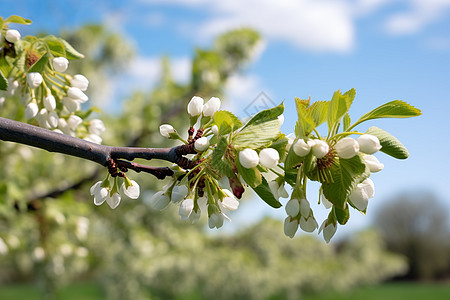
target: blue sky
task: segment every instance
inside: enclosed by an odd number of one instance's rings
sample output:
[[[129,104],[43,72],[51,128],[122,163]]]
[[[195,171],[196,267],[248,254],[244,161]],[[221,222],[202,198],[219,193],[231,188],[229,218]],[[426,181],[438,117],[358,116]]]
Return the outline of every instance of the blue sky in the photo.
[[[112,29],[127,35],[136,44],[138,56],[123,76],[135,87],[147,87],[156,80],[160,72],[159,57],[165,53],[173,58],[172,68],[178,80],[185,80],[189,74],[189,59],[195,46],[207,46],[218,33],[241,26],[252,26],[264,36],[264,46],[258,58],[241,74],[231,79],[227,88],[227,106],[241,116],[242,106],[248,104],[263,90],[276,104],[285,100],[286,110],[283,132],[292,132],[296,119],[294,97],[306,98],[310,95],[313,100],[329,100],[336,89],[344,91],[354,87],[357,91],[357,97],[350,112],[354,118],[385,102],[396,99],[404,100],[422,110],[424,116],[403,120],[382,120],[362,126],[360,130],[376,125],[395,135],[407,146],[412,156],[406,161],[398,161],[380,153],[378,157],[385,165],[385,170],[373,176],[376,187],[376,196],[369,204],[368,217],[353,212],[349,227],[358,228],[368,225],[377,207],[403,191],[431,190],[441,199],[450,202],[447,171],[450,165],[447,155],[450,144],[448,140],[450,100],[450,0],[290,0],[282,1],[258,0],[238,1],[176,0],[88,1],[31,1],[3,0],[0,4],[1,16],[16,14],[32,19],[34,23],[31,27],[19,27],[24,34],[37,32],[42,29],[56,34],[60,28],[75,27],[87,22],[95,23],[106,22]],[[263,203],[249,208],[244,205],[241,214],[251,214],[256,218],[268,212]],[[314,203],[316,192],[310,191],[309,196]],[[325,214],[318,213],[318,220],[324,219]],[[274,214],[282,217],[285,212],[281,211]]]

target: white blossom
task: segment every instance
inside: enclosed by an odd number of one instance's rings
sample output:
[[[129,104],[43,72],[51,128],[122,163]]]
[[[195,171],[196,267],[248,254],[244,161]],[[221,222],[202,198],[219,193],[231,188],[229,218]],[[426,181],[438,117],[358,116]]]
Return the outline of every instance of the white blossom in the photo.
[[[267,168],[269,169],[273,168],[277,166],[280,158],[278,151],[272,148],[266,148],[262,150],[261,150],[259,154],[259,162],[262,166]]]
[[[298,227],[299,225],[297,220],[292,218],[288,216],[285,220],[284,223],[284,231],[285,235],[291,238],[293,238],[298,229]]]
[[[218,229],[223,226],[224,216],[226,216],[222,213],[215,213],[217,212],[210,214],[208,221],[208,225],[210,229],[216,228]]]
[[[322,224],[319,230],[319,234],[322,230],[324,239],[328,244],[334,235],[337,229],[337,225],[336,225],[332,223],[328,223],[328,222],[327,218]]]
[[[165,191],[159,191],[156,193],[150,198],[149,203],[152,208],[158,210],[162,210],[167,207],[170,201],[169,197],[165,194]]]
[[[285,207],[285,210],[288,215],[294,218],[295,217],[297,216],[300,211],[300,204],[298,199],[292,199],[288,201]]]
[[[51,129],[52,128],[56,128],[58,125],[58,121],[59,117],[56,111],[52,111],[48,113],[47,121]]]
[[[50,113],[50,111],[54,111],[56,108],[56,101],[55,97],[51,94],[47,95],[49,96],[44,97],[43,104],[44,102],[44,106]]]
[[[204,100],[200,97],[196,96],[194,96],[190,101],[187,107],[187,110],[188,112],[192,117],[200,115],[202,113]]]
[[[327,199],[323,193],[322,189],[320,192],[321,193],[320,197],[321,195],[321,201],[325,208],[328,209],[332,207],[332,203]]]
[[[48,111],[44,108],[42,109],[41,109],[35,117],[40,127],[45,128],[50,128],[50,126],[48,122]]]
[[[39,109],[36,103],[35,102],[31,102],[26,106],[25,113],[25,118],[28,120],[33,118],[38,114],[39,110]]]
[[[37,72],[29,72],[31,73],[27,73],[26,78],[27,76],[27,82],[30,88],[34,89],[41,85],[43,81],[43,78],[41,74]]]
[[[63,97],[62,101],[65,108],[66,108],[69,113],[73,113],[81,109],[81,105],[79,100],[68,97]]]
[[[90,194],[94,196],[94,204],[97,205],[97,206],[102,204],[106,200],[109,195],[109,189],[100,185],[102,185],[102,181],[97,181],[90,189]]]
[[[364,155],[363,158],[365,162],[365,163],[369,168],[370,172],[374,173],[377,172],[381,171],[384,167],[384,164],[379,162],[379,161],[375,156],[371,155]]]
[[[109,192],[106,198],[106,200],[107,204],[112,208],[110,209],[114,209],[120,204],[121,198],[121,197],[119,193],[113,193],[111,196]]]
[[[14,29],[9,29],[8,31],[7,29],[5,36],[5,40],[11,43],[14,43],[20,40],[21,39],[21,35],[20,32]]]
[[[168,124],[163,124],[159,126],[160,132],[160,133],[163,137],[170,138],[170,134],[173,133],[177,132],[176,131],[172,125]]]
[[[218,201],[219,206],[223,211],[223,209],[231,211],[237,210],[239,206],[239,202],[235,197],[232,192],[227,189],[223,189],[223,192],[228,196],[224,197],[221,201]]]
[[[106,129],[104,124],[102,120],[96,119],[92,119],[89,123],[89,125],[88,130],[90,134],[94,134],[100,136]]]
[[[206,117],[212,117],[216,111],[217,112],[219,110],[221,103],[220,99],[216,97],[211,97],[209,101],[205,104],[203,106],[203,115]]]
[[[58,123],[58,127],[63,133],[67,135],[71,135],[72,131],[70,129],[66,120],[67,119],[61,118],[59,118]]]
[[[55,70],[56,71],[61,73],[66,71],[68,67],[69,63],[69,61],[64,57],[55,57],[52,61],[52,65]]]
[[[259,158],[258,154],[255,150],[248,148],[245,149],[239,152],[239,161],[241,165],[245,168],[253,168],[257,166],[259,162]]]
[[[131,199],[136,199],[139,197],[140,193],[140,188],[137,182],[133,180],[130,180],[131,184],[130,186],[126,187],[125,181],[124,184],[123,182],[121,188],[123,193],[128,197]]]
[[[273,181],[269,181],[268,184],[272,194],[273,194],[276,199],[283,198],[288,198],[289,196],[289,195],[286,190],[284,184],[280,184],[280,186],[276,180],[271,180]]]
[[[182,220],[187,220],[192,212],[194,207],[194,203],[192,199],[191,198],[187,198],[181,202],[179,209],[179,212],[178,212]]]
[[[201,152],[206,151],[209,147],[209,141],[206,137],[202,137],[198,139],[197,139],[194,144],[194,147],[196,151]]]
[[[359,151],[359,146],[358,142],[354,139],[350,137],[345,137],[337,142],[335,146],[335,149],[337,154],[340,158],[347,159],[353,158]]]
[[[295,139],[295,137],[293,136],[289,136],[289,135],[287,136],[288,142],[286,145],[285,150],[288,151],[290,150],[291,146],[292,146]]]
[[[315,156],[319,159],[324,157],[329,151],[329,145],[324,141],[320,140],[316,139],[318,140],[314,140],[313,145],[311,146],[314,156]]]
[[[173,187],[171,194],[171,200],[173,203],[177,203],[184,199],[187,195],[189,190],[188,189],[185,185],[177,185]]]
[[[349,198],[352,203],[358,210],[363,211],[367,208],[368,203],[368,199],[373,198],[375,194],[374,184],[372,180],[369,178],[360,183],[356,186],[356,187],[350,194]]]
[[[304,139],[300,139],[294,144],[293,149],[295,154],[301,157],[303,157],[309,154],[309,151],[310,153],[312,143],[308,141],[306,143]]]
[[[359,143],[360,149],[360,151],[366,154],[373,154],[381,149],[381,145],[379,139],[375,136],[368,134],[364,134],[360,136],[355,140]]]
[[[309,201],[305,198],[304,198],[300,200],[300,205],[301,215],[305,217],[308,217],[310,213],[310,205]]]
[[[78,116],[74,115],[72,115],[67,119],[67,123],[69,127],[72,131],[75,131],[80,124],[82,123],[82,119]]]
[[[193,210],[189,216],[189,221],[192,223],[190,224],[194,224],[200,219],[201,215],[201,210],[199,209],[198,208],[197,211]]]
[[[67,92],[67,96],[71,98],[79,101],[80,103],[84,103],[88,101],[88,96],[82,92],[79,88],[73,87],[68,87]]]
[[[316,228],[317,230],[318,225],[316,221],[312,216],[306,219],[304,216],[301,216],[299,224],[301,229],[306,232],[313,232]]]
[[[71,86],[74,87],[78,88],[82,91],[86,91],[88,87],[89,83],[88,79],[84,76],[80,74],[76,74],[78,75],[74,75],[72,79],[70,81]]]
[[[93,134],[89,134],[83,138],[84,140],[97,144],[101,144],[102,142],[102,138],[100,136]]]
[[[214,135],[218,136],[219,134],[218,126],[217,125],[213,125],[211,128],[212,131]]]

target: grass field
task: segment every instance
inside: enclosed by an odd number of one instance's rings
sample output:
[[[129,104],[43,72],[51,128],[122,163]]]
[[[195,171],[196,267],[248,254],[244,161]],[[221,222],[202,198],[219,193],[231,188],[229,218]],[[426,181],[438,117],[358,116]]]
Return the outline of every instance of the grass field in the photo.
[[[383,285],[360,288],[351,292],[343,293],[334,293],[303,298],[303,300],[398,300],[445,300],[450,299],[450,284],[398,283],[383,284]],[[104,299],[104,295],[100,287],[92,283],[75,283],[61,290],[58,294],[56,299],[65,300],[97,300]],[[39,291],[37,287],[29,284],[16,284],[18,285],[0,286],[0,300],[19,300],[23,299],[30,300],[46,300]]]

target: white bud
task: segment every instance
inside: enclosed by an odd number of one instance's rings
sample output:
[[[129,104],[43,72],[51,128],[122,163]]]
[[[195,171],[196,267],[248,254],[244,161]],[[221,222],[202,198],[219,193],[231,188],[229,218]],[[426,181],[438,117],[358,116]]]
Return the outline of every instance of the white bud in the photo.
[[[61,73],[66,71],[68,67],[69,63],[69,61],[64,57],[55,57],[52,61],[53,68],[56,69],[54,70]]]
[[[71,113],[78,111],[81,107],[80,102],[79,100],[68,97],[64,97],[62,100],[64,107]]]
[[[372,180],[368,178],[361,183],[359,183],[356,187],[351,193],[349,197],[349,198],[351,202],[358,210],[362,211],[366,210],[368,203],[368,199],[373,198],[375,194],[374,184]]]
[[[213,125],[211,128],[212,131],[214,135],[218,136],[219,134],[218,126],[217,125]]]
[[[364,134],[359,137],[355,140],[359,143],[360,149],[360,151],[366,154],[372,154],[380,150],[382,146],[381,145],[378,138],[375,136],[368,134]]]
[[[224,216],[224,214],[220,213],[221,214],[214,213],[210,215],[208,221],[208,225],[210,229],[215,228],[219,229],[219,228],[223,226]]]
[[[332,203],[327,199],[323,193],[322,189],[321,192],[321,201],[325,208],[328,209],[332,207]]]
[[[288,215],[292,217],[296,217],[300,211],[300,204],[298,200],[299,199],[292,199],[288,201],[285,207],[285,210]]]
[[[314,156],[315,156],[319,159],[324,157],[329,151],[329,146],[325,141],[319,140],[314,140],[314,144],[312,145],[312,149]]]
[[[327,223],[328,220],[326,219],[322,224],[319,230],[319,234],[323,229],[323,236],[327,244],[328,243],[329,243],[331,239],[334,235],[337,229],[337,225],[336,225],[332,223]]]
[[[130,181],[132,185],[131,185],[127,187],[126,186],[125,182],[123,183],[121,187],[122,191],[125,195],[131,199],[136,199],[139,197],[140,193],[140,188],[137,182],[133,180],[130,180]]]
[[[310,205],[309,201],[305,198],[304,198],[300,200],[301,215],[305,217],[308,217],[310,213]]]
[[[109,191],[108,188],[100,186],[102,185],[102,181],[97,181],[90,189],[90,194],[94,196],[94,204],[97,205],[97,206],[102,204],[106,200],[109,195]]]
[[[286,137],[288,138],[288,142],[285,148],[286,151],[289,151],[295,139],[295,137],[291,136]]]
[[[106,129],[104,124],[103,121],[102,121],[98,119],[94,119],[90,121],[89,125],[88,130],[90,134],[94,134],[100,136]]]
[[[161,135],[167,138],[170,138],[170,134],[173,133],[177,132],[176,131],[173,127],[172,125],[168,124],[164,124],[159,127]]]
[[[280,157],[278,151],[272,148],[266,148],[262,150],[261,150],[259,154],[259,163],[264,167],[269,168],[267,169],[275,168],[278,164]]]
[[[114,209],[120,204],[121,198],[121,197],[119,193],[115,193],[112,195],[111,196],[108,192],[108,197],[107,195],[106,200],[107,204],[112,208],[110,209]]]
[[[67,91],[67,96],[73,99],[77,100],[81,103],[84,103],[88,101],[88,99],[87,95],[82,92],[79,88],[73,87],[69,87]]]
[[[193,224],[197,223],[200,218],[201,214],[201,210],[199,209],[196,210],[198,211],[193,210],[189,216],[189,222],[190,220],[191,224]]]
[[[51,94],[47,96],[43,99],[44,106],[48,111],[52,111],[55,110],[56,106],[56,101],[55,97]]]
[[[11,42],[9,43],[14,43],[21,39],[21,34],[16,30],[14,29],[10,29],[6,31],[5,37],[6,41]]]
[[[216,97],[211,97],[209,101],[203,106],[203,115],[206,117],[210,117],[214,115],[214,113],[218,111],[220,107],[221,103],[220,99]]]
[[[160,191],[156,193],[150,198],[149,203],[152,208],[158,210],[162,210],[167,207],[170,201],[169,197],[163,193],[165,193],[164,191]]]
[[[177,185],[173,187],[171,195],[171,200],[173,203],[177,203],[184,199],[187,196],[188,192],[188,188],[184,185]]]
[[[45,128],[50,128],[50,126],[47,120],[48,120],[48,111],[44,108],[42,109],[41,109],[35,117],[40,127]]]
[[[239,206],[239,202],[234,196],[231,191],[230,191],[227,189],[223,189],[223,190],[227,196],[222,199],[222,201],[218,201],[220,209],[224,209],[232,211],[237,210]]]
[[[33,118],[38,114],[39,110],[39,109],[36,103],[35,102],[31,102],[26,106],[25,113],[25,118],[28,120]]]
[[[99,136],[94,134],[90,134],[86,136],[83,139],[90,142],[97,144],[101,144],[102,142],[102,138]]]
[[[50,111],[47,118],[48,125],[49,123],[50,128],[56,128],[58,125],[58,121],[59,117],[57,113],[54,111]]]
[[[369,168],[370,172],[374,173],[377,172],[381,171],[384,167],[384,164],[379,162],[379,161],[375,156],[371,155],[364,155],[363,158],[366,164]]]
[[[312,216],[306,219],[306,218],[302,216],[300,219],[299,226],[300,224],[300,228],[306,232],[313,232],[318,226],[318,225],[316,221]]]
[[[285,220],[284,223],[284,231],[285,235],[291,238],[293,238],[294,237],[299,225],[296,219],[290,219],[292,218],[288,216]]]
[[[82,123],[82,119],[78,116],[74,115],[72,115],[67,119],[67,123],[69,127],[72,131],[75,131],[80,124]]]
[[[201,152],[206,151],[209,147],[209,141],[206,137],[202,137],[198,139],[197,139],[194,144],[194,147],[196,151]]]
[[[194,207],[194,203],[192,199],[191,198],[187,198],[181,202],[179,209],[179,214],[182,220],[187,220],[192,212]]]
[[[259,162],[259,158],[258,154],[255,150],[248,148],[239,152],[239,161],[241,165],[245,168],[253,168],[257,166]]]
[[[358,142],[354,139],[350,137],[345,137],[337,142],[335,146],[335,148],[337,155],[341,158],[345,159],[349,159],[355,156],[359,151],[359,146]]]
[[[41,85],[43,81],[43,78],[41,74],[37,72],[30,72],[32,73],[27,73],[26,78],[27,76],[27,82],[30,88],[34,89]]]
[[[187,107],[187,110],[188,112],[192,117],[200,115],[202,113],[204,100],[200,97],[196,96],[194,96],[190,101]]]
[[[89,83],[88,79],[84,76],[80,74],[76,74],[78,75],[74,75],[73,77],[70,81],[72,87],[74,87],[78,88],[82,91],[86,91],[88,87]]]
[[[294,144],[293,149],[295,154],[301,157],[308,155],[311,149],[311,143],[308,143],[303,140],[304,139],[300,139]]]

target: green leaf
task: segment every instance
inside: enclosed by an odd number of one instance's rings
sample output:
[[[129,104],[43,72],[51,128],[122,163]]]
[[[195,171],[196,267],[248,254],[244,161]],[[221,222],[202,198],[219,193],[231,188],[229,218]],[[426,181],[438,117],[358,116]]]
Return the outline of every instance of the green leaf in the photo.
[[[288,137],[287,139],[285,135],[286,134],[280,133],[279,134],[275,139],[270,146],[272,148],[273,148],[278,151],[280,157],[280,161],[283,161],[286,155],[286,147],[288,143]]]
[[[70,60],[84,58],[84,55],[79,52],[72,47],[68,42],[63,39],[60,39],[65,48],[66,56],[67,59],[72,59]]]
[[[47,53],[46,53],[40,57],[28,70],[28,72],[35,72],[42,73],[45,69],[47,65],[49,62],[49,57]]]
[[[317,180],[317,158],[313,155],[313,151],[310,151],[308,155],[305,156],[303,162],[302,167],[304,172],[308,177],[309,179],[313,180]]]
[[[347,199],[354,187],[362,180],[370,175],[366,171],[366,167],[360,155],[357,155],[350,159],[337,159],[330,169],[332,176],[332,181],[329,183],[323,183],[322,186],[323,192],[326,198],[338,208],[344,209],[346,204]]]
[[[389,102],[382,105],[363,115],[355,124],[351,126],[352,128],[361,123],[368,120],[382,118],[407,118],[421,115],[421,111],[413,106],[403,101],[399,100],[396,100]]]
[[[316,126],[314,121],[311,115],[309,114],[307,109],[310,101],[308,100],[304,100],[297,98],[295,98],[298,117],[298,120],[296,124],[295,131],[297,137],[303,138],[307,137]]]
[[[4,23],[4,21],[3,17],[0,17],[0,31],[3,27]]]
[[[3,73],[0,69],[0,90],[6,91],[8,87],[8,82],[4,75],[3,74]]]
[[[247,122],[244,127],[243,130],[247,128],[248,127],[259,125],[263,123],[265,123],[272,120],[277,120],[277,117],[283,113],[284,111],[284,105],[282,102],[281,104],[273,108],[264,110],[258,113]]]
[[[231,178],[231,177],[235,175],[229,163],[223,160],[225,154],[228,146],[228,143],[225,137],[222,137],[217,144],[217,145],[212,154],[212,163],[213,167],[217,169],[221,174]]]
[[[269,205],[274,208],[278,208],[282,206],[282,204],[276,199],[272,193],[266,180],[263,176],[262,178],[262,183],[256,187],[252,188],[258,195],[262,200],[263,200]]]
[[[405,146],[396,138],[387,132],[377,127],[373,126],[368,129],[365,133],[376,136],[379,140],[382,147],[380,151],[381,151],[395,158],[400,159],[405,159],[409,157],[409,153]]]
[[[241,175],[244,180],[250,187],[254,188],[258,186],[262,183],[262,177],[260,172],[256,167],[254,168],[245,168],[240,164],[239,160],[239,156],[237,154],[236,159],[236,166],[240,175]]]
[[[29,25],[33,22],[29,19],[26,19],[22,17],[15,15],[13,15],[4,20],[4,23],[15,23],[20,24]]]
[[[349,211],[349,207],[347,203],[345,203],[345,207],[344,208],[340,208],[336,206],[333,206],[333,209],[337,220],[341,225],[345,225],[349,219],[350,215]]]
[[[331,102],[325,101],[318,101],[313,103],[312,103],[310,107],[307,108],[307,113],[310,120],[314,123],[314,127],[317,127],[324,123],[327,119],[328,108],[330,103]]]
[[[224,135],[228,134],[233,131],[237,130],[239,128],[243,125],[241,121],[232,113],[228,111],[222,110],[221,111],[217,111],[214,115],[214,121],[217,126],[219,131],[219,135]]]
[[[6,56],[5,58],[4,56],[0,58],[0,70],[3,74],[5,78],[9,77],[9,75],[12,69],[12,65],[7,61]]]
[[[347,112],[344,116],[343,121],[343,131],[345,132],[350,127],[351,121],[350,115]]]
[[[49,48],[52,55],[56,57],[66,57],[66,52],[64,44],[62,43],[60,39],[52,35],[49,35],[42,39],[47,43],[47,44]]]
[[[303,159],[296,155],[293,149],[293,146],[291,146],[286,157],[284,164],[285,178],[288,183],[293,186],[295,185],[297,175],[298,171],[298,168]],[[294,144],[296,141],[295,139]]]
[[[327,120],[329,130],[335,127],[336,124],[340,122],[342,118],[348,111],[353,101],[355,95],[355,91],[356,90],[352,89],[343,94],[341,94],[339,90],[334,93],[329,105],[328,109]]]

